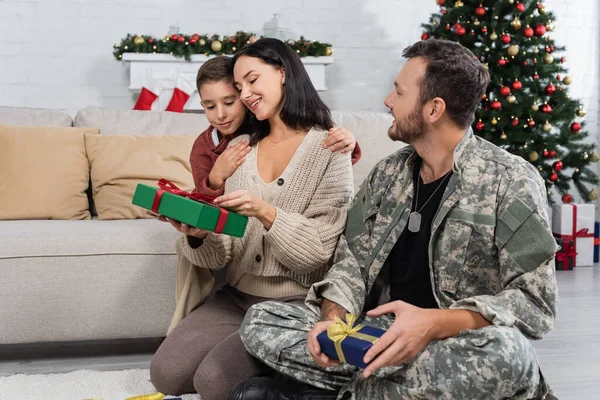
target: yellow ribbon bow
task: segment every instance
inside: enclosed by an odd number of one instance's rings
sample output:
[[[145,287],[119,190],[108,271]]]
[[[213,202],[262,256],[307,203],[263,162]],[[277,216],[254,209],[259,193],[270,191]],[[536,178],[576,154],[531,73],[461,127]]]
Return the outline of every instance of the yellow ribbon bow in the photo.
[[[342,347],[342,343],[348,336],[370,342],[374,344],[379,338],[375,336],[359,333],[359,331],[365,326],[361,324],[355,325],[357,318],[355,314],[348,313],[345,317],[345,322],[336,316],[334,320],[335,323],[328,326],[327,331],[329,339],[333,341],[338,358],[340,362],[346,362]]]
[[[163,394],[159,392],[156,393],[138,396],[130,397],[125,400],[163,400],[164,398],[164,394]]]

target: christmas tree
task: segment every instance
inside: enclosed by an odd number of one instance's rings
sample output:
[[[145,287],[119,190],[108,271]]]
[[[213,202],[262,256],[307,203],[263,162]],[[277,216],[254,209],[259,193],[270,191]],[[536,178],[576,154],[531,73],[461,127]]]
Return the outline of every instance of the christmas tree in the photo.
[[[569,97],[567,87],[573,81],[566,75],[565,58],[557,54],[565,48],[556,46],[550,34],[554,28],[554,15],[546,9],[541,0],[466,0],[462,1],[436,0],[441,12],[432,15],[428,24],[422,25],[425,30],[420,39],[426,40],[432,37],[456,41],[469,48],[490,71],[491,83],[483,97],[473,125],[474,132],[513,154],[523,157],[538,168],[545,181],[550,202],[553,192],[562,195],[563,202],[571,202],[573,187],[577,189],[583,201],[588,202],[598,198],[598,191],[591,186],[598,183],[598,177],[590,168],[590,164],[599,160],[594,144],[590,144],[584,139],[588,136],[583,119],[585,112],[580,102]]]

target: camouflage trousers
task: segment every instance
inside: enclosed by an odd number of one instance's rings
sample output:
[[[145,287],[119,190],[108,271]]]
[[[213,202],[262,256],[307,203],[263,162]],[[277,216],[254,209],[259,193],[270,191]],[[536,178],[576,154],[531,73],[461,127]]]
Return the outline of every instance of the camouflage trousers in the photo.
[[[423,351],[412,360],[400,366],[382,368],[366,379],[362,377],[362,370],[344,363],[338,367],[323,369],[314,363],[307,350],[307,334],[320,317],[305,306],[269,301],[251,307],[245,317],[240,332],[245,347],[253,355],[280,373],[320,388],[339,391],[338,399],[486,399],[556,399],[540,373],[535,351],[527,339],[514,328],[491,326],[474,331],[469,330],[449,339],[431,342]],[[388,330],[393,320],[388,317],[372,318],[363,316],[362,323]]]

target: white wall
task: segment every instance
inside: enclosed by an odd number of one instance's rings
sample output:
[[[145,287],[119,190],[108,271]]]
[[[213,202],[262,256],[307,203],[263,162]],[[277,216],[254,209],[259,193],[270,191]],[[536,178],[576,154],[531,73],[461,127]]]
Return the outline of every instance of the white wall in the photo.
[[[323,96],[328,105],[335,109],[385,110],[382,102],[400,65],[401,49],[420,38],[420,26],[437,8],[434,0],[259,0],[175,0],[171,1],[147,0],[0,0],[0,105],[64,109],[73,115],[78,109],[88,105],[116,108],[132,108],[135,98],[129,92],[126,66],[112,58],[112,46],[128,33],[144,33],[162,37],[170,26],[179,23],[182,32],[231,34],[238,30],[259,31],[274,12],[282,13],[282,24],[313,40],[327,41],[334,44],[335,63],[327,67],[328,90]],[[600,62],[600,35],[598,28],[600,5],[596,0],[547,0],[545,5],[559,16],[553,36],[559,44],[567,46],[567,65],[574,80],[570,93],[586,102],[590,130],[597,135]]]

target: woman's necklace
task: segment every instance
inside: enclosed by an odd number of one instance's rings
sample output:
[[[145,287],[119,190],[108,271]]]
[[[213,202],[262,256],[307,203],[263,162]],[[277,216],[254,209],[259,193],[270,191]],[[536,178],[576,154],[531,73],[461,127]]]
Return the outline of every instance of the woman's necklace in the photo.
[[[426,204],[430,201],[433,196],[443,184],[450,174],[451,170],[446,173],[443,179],[438,185],[434,191],[424,203],[419,210],[416,210],[418,203],[418,199],[419,185],[420,181],[419,176],[417,177],[416,190],[416,194],[414,204],[415,211],[411,212],[409,216],[408,227],[409,231],[415,233],[420,231],[422,217],[420,213],[424,208]]]
[[[286,137],[283,139],[277,141],[273,141],[270,137],[270,135],[266,136],[267,139],[272,143],[271,147],[275,147],[276,144],[282,142],[291,138],[298,134],[298,131],[290,136]]]

